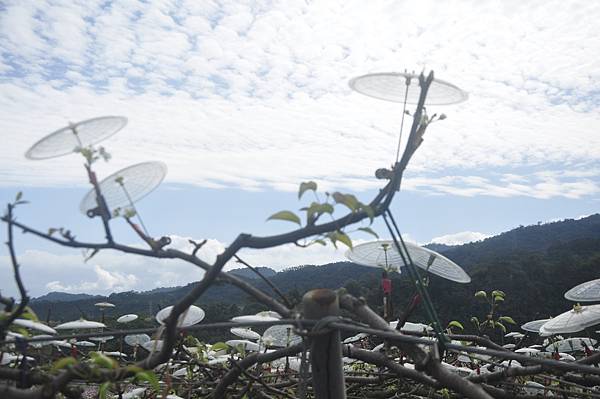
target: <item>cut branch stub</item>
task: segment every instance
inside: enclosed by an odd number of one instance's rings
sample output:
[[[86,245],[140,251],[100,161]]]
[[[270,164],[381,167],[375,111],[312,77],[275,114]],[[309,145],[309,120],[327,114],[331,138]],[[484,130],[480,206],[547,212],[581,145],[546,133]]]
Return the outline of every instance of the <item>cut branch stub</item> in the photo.
[[[342,357],[341,339],[339,330],[327,330],[318,328],[319,322],[313,331],[315,334],[311,340],[310,353],[315,399],[346,399]],[[302,301],[305,317],[311,319],[317,319],[324,322],[326,318],[339,316],[339,301],[335,292],[328,289],[317,289],[308,292],[304,295]]]

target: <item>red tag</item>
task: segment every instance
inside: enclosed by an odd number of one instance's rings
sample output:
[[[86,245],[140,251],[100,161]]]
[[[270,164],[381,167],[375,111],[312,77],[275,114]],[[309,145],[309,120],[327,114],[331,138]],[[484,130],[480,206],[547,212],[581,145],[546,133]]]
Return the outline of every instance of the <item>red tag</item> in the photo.
[[[392,290],[392,281],[389,279],[386,278],[382,279],[382,286],[384,294],[391,294]]]

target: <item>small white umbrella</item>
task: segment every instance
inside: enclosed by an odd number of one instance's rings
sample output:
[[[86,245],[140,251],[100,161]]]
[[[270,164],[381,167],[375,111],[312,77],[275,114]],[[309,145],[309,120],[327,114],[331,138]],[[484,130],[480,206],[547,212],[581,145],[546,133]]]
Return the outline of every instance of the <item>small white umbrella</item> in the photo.
[[[163,341],[161,340],[150,340],[140,345],[149,352],[159,351],[161,350],[163,345]]]
[[[101,308],[105,308],[103,309],[110,308],[114,308],[115,306],[114,304],[107,302],[98,302],[100,303],[95,303],[94,306]]]
[[[78,320],[64,323],[59,325],[54,328],[57,330],[84,329],[106,328],[106,325],[103,323],[85,320],[84,318]]]
[[[180,315],[178,321],[177,325],[179,328],[183,328],[200,323],[204,319],[205,315],[204,310],[199,307],[192,305],[185,311]],[[165,321],[171,313],[173,306],[169,306],[159,311],[156,315],[156,319],[159,324],[164,325]]]
[[[539,333],[540,331],[540,327],[550,320],[551,319],[542,319],[538,320],[534,320],[526,323],[521,326],[521,329],[525,331],[530,332]]]
[[[408,322],[408,321],[402,326],[401,331],[412,332],[427,333],[425,332],[433,331],[433,328],[430,326],[422,323],[418,323]],[[396,329],[398,322],[396,321],[392,321],[391,323],[390,321],[390,326],[395,329]]]
[[[302,338],[293,332],[294,326],[287,324],[282,325],[275,325],[270,327],[263,333],[262,340],[267,346],[280,347],[285,347],[296,344],[302,340]]]
[[[576,302],[591,302],[600,301],[600,278],[595,280],[587,281],[572,288],[565,293],[564,297],[568,300]]]
[[[394,242],[390,241],[376,241],[357,245],[346,252],[346,257],[353,262],[362,265],[371,267],[382,268],[386,267],[393,270],[399,271],[404,265],[401,254],[396,250]],[[406,247],[414,265],[431,273],[452,281],[463,283],[468,283],[472,280],[461,267],[442,255],[429,249],[410,243],[406,242]]]
[[[15,325],[26,328],[35,330],[49,334],[56,334],[57,332],[56,330],[42,323],[26,319],[15,319],[13,322]]]
[[[128,323],[133,321],[137,319],[138,317],[138,315],[134,314],[125,314],[127,315],[120,316],[116,321],[119,323]]]
[[[151,341],[151,337],[146,334],[131,334],[133,335],[128,335],[124,337],[124,339],[125,343],[131,346],[136,346],[145,344],[147,342]]]
[[[273,321],[277,321],[280,319],[267,314],[263,314],[265,315],[258,313],[260,314],[252,315],[246,315],[234,317],[231,320],[231,321],[243,323],[248,322],[254,322]]]
[[[252,340],[257,340],[261,338],[260,334],[254,331],[249,328],[232,328],[231,327],[230,332],[235,335],[242,338]]]
[[[89,347],[95,347],[96,345],[95,343],[88,341],[79,341],[75,343],[76,346]]]
[[[584,351],[586,346],[593,347],[597,344],[596,340],[590,338],[578,337],[573,337],[554,342],[547,346],[546,349],[547,352],[554,352],[556,349],[559,352],[564,352],[566,353],[580,351]]]
[[[239,345],[242,345],[246,351],[258,351],[260,350],[260,346],[256,343],[248,340],[229,340],[225,342],[225,343],[230,346],[235,348]]]
[[[540,329],[540,333],[556,334],[565,333],[573,333],[581,331],[600,322],[600,305],[593,305],[585,306],[575,305],[572,309],[559,315],[542,325]]]
[[[348,344],[352,343],[357,342],[369,336],[368,334],[364,333],[359,333],[355,335],[347,338],[343,341],[344,344]]]
[[[98,342],[104,343],[110,340],[114,339],[114,336],[100,336],[98,337],[93,337],[89,338],[90,340]]]

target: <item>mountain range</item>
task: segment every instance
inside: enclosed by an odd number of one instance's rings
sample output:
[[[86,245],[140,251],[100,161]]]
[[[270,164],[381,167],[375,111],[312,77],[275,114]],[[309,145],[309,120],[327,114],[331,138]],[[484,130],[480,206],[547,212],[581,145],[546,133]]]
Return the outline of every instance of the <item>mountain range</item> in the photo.
[[[472,279],[470,284],[459,284],[434,276],[430,278],[428,289],[435,307],[443,323],[456,319],[467,325],[471,316],[485,316],[487,305],[473,296],[475,292],[481,290],[503,290],[507,297],[501,308],[502,313],[521,323],[537,318],[546,318],[567,310],[573,305],[562,297],[565,291],[582,282],[600,277],[600,213],[579,219],[520,227],[481,241],[455,246],[432,244],[428,246],[462,266]],[[126,313],[141,314],[140,323],[150,323],[157,310],[171,304],[194,287],[193,283],[182,287],[159,288],[151,291],[114,293],[106,297],[52,292],[34,300],[31,305],[41,319],[63,321],[81,317],[96,318],[101,315],[94,303],[107,300],[117,306],[106,312],[106,317],[113,318]],[[318,266],[312,265],[290,268],[280,272],[267,268],[258,268],[264,275],[293,301],[299,301],[303,293],[314,288],[345,288],[351,293],[365,297],[372,308],[379,309],[382,302],[380,283],[381,273],[378,269],[361,266],[348,262],[339,262]],[[265,308],[236,287],[221,282],[210,287],[197,304],[205,309],[207,321],[222,321],[237,315],[259,311]],[[393,301],[398,312],[411,299],[414,289],[406,276],[395,274],[392,278],[394,287]],[[240,276],[266,292],[271,292],[267,285],[248,269],[239,269],[228,272]],[[417,311],[412,317],[417,321],[426,321],[423,311]]]

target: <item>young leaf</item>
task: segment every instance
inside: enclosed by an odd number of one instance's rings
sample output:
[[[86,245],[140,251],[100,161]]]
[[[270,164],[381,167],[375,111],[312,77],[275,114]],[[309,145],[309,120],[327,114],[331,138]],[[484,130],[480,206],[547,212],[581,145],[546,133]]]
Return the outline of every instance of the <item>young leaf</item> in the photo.
[[[360,209],[366,213],[370,220],[370,223],[374,223],[373,222],[375,215],[373,208],[368,205],[362,205],[361,204]]]
[[[298,199],[301,199],[302,195],[308,190],[316,191],[317,190],[317,186],[316,182],[312,181],[307,181],[309,182],[302,182],[300,185],[298,195]]]
[[[334,192],[332,195],[336,203],[342,204],[349,208],[353,212],[357,210],[361,204],[354,195],[350,194],[343,194],[338,192]]]
[[[461,330],[465,330],[464,329],[463,325],[459,322],[455,320],[452,321],[448,323],[448,328],[455,327]]]
[[[477,292],[476,292],[474,296],[477,298],[487,298],[487,295],[485,291],[479,291]]]
[[[19,191],[16,196],[15,198],[15,202],[19,202],[17,201],[21,200],[23,194],[22,191]]]
[[[504,301],[504,297],[499,295],[495,295],[497,296],[494,296],[494,301],[497,302],[502,302]]]
[[[512,317],[508,316],[502,316],[498,318],[498,320],[504,322],[515,325],[516,323]]]
[[[117,362],[109,357],[101,353],[97,352],[91,352],[89,356],[93,359],[91,360],[100,367],[104,368],[108,368],[111,369],[116,368],[117,364]]]
[[[368,227],[362,227],[357,229],[359,230],[372,235],[376,237],[377,238],[379,238],[378,234],[370,228]]]
[[[280,220],[293,222],[299,225],[301,225],[301,221],[299,217],[297,215],[290,211],[285,210],[276,213],[267,218],[267,222],[269,220]]]
[[[499,322],[495,322],[495,326],[499,328],[504,332],[502,333],[506,333],[506,328],[503,324]]]
[[[211,349],[214,351],[218,351],[225,350],[229,348],[229,346],[223,342],[217,342],[211,346]]]
[[[349,236],[344,233],[340,231],[335,232],[336,236],[335,236],[337,241],[339,241],[346,245],[347,247],[351,248],[353,247],[352,242],[352,241]]]
[[[505,293],[503,291],[499,290],[494,290],[494,292],[493,290],[491,294],[494,298],[496,296],[500,296],[504,298],[505,297]]]

